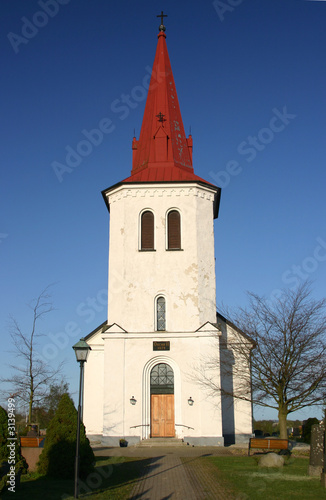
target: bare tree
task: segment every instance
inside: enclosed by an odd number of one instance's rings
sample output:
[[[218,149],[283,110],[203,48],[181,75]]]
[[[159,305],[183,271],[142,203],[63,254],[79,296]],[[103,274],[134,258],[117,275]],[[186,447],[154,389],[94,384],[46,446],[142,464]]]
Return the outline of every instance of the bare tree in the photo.
[[[41,406],[35,406],[33,411],[34,417],[39,424],[41,428],[47,428],[50,422],[54,416],[57,409],[60,401],[63,394],[69,394],[69,384],[62,379],[50,384],[49,390],[41,403]]]
[[[219,391],[225,396],[252,402],[256,405],[277,409],[278,414],[281,438],[287,438],[286,420],[289,413],[314,405],[324,405],[326,397],[326,300],[314,300],[311,296],[310,284],[306,282],[295,290],[284,289],[281,297],[272,301],[249,292],[250,303],[247,309],[240,309],[235,318],[231,337],[227,340],[221,338],[220,357],[214,356],[202,363],[196,371],[197,381],[209,391]],[[222,378],[232,371],[233,386],[214,385],[210,376],[210,367],[220,363]],[[233,363],[223,362],[222,352],[232,355]],[[245,368],[251,365],[251,378]]]
[[[32,324],[29,332],[24,332],[15,318],[10,317],[10,333],[14,347],[13,352],[17,358],[17,365],[9,365],[15,374],[9,378],[2,378],[0,382],[9,384],[10,392],[15,392],[15,395],[22,403],[28,407],[28,422],[32,422],[33,409],[34,405],[39,405],[47,395],[51,384],[53,384],[62,368],[62,362],[58,367],[53,368],[44,360],[41,357],[37,351],[37,339],[45,335],[39,328],[39,322],[49,313],[54,310],[52,304],[48,285],[40,294],[29,306],[32,311]],[[18,363],[22,360],[21,364]]]

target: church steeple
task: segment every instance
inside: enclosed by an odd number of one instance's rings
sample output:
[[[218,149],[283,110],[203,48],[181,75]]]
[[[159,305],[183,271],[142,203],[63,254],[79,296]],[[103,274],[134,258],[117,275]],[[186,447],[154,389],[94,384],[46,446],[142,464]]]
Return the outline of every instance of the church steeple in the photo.
[[[159,28],[158,41],[143,119],[139,140],[134,137],[132,144],[133,154],[132,176],[125,181],[145,181],[154,180],[158,181],[171,180],[195,180],[192,165],[192,136],[186,138],[175,85],[166,43],[165,27],[163,23],[163,11],[159,17],[161,17],[161,24]]]
[[[165,26],[163,24],[163,11],[160,16],[162,21],[159,27],[158,41],[142,124],[139,140],[134,137],[132,142],[133,158],[131,175],[122,181],[121,184],[148,183],[198,183],[214,189],[214,218],[218,216],[220,196],[221,189],[198,176],[194,172],[192,161],[192,150],[193,144],[191,134],[186,138],[174,80],[166,44]],[[109,208],[107,197],[108,189],[102,193]]]

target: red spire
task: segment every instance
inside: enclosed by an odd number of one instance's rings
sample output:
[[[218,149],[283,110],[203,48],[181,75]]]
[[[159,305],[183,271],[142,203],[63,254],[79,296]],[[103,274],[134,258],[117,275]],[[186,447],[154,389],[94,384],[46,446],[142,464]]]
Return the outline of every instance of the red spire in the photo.
[[[158,35],[158,41],[143,119],[139,140],[133,139],[132,147],[133,151],[133,163],[131,175],[125,182],[130,182],[196,180],[203,180],[195,176],[192,165],[192,136],[186,138],[172,71],[166,44],[166,35],[162,29]]]
[[[134,157],[132,175],[142,169],[148,167],[171,167],[173,166],[192,169],[192,162],[183,125],[173,76],[165,39],[167,35],[161,30],[158,36],[158,42],[147,99],[140,136],[139,141],[133,141]]]

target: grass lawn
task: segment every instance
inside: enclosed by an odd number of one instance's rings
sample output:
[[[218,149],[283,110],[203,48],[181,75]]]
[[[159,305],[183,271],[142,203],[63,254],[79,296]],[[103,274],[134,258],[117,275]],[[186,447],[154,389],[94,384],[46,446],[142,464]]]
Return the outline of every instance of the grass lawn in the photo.
[[[128,497],[136,479],[140,476],[144,467],[149,461],[148,459],[113,457],[96,457],[96,463],[95,472],[90,474],[85,480],[81,482],[80,493],[80,498],[91,498],[95,500],[109,499],[112,500],[124,500]],[[35,500],[39,499],[54,500],[58,500],[73,499],[74,485],[74,480],[61,480],[48,478],[34,473],[22,476],[21,485],[14,494],[14,500]],[[2,500],[13,498],[12,492],[7,492],[1,496]]]
[[[307,473],[309,462],[306,458],[290,458],[286,463],[282,469],[270,469],[258,467],[257,463],[258,457],[237,457],[213,457],[205,458],[208,462],[216,467],[215,473],[220,483],[231,488],[238,495],[237,498],[244,500],[256,500],[308,499],[326,499],[326,490],[320,485],[320,478],[310,477]]]

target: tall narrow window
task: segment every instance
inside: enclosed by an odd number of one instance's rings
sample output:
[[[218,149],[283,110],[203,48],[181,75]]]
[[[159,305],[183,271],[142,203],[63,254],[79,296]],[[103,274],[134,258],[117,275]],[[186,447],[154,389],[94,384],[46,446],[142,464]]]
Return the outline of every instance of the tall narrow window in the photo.
[[[154,250],[154,214],[150,211],[145,211],[141,216],[141,250]]]
[[[168,229],[168,249],[181,249],[181,245],[180,222],[180,214],[177,210],[173,210],[168,213],[167,221]]]
[[[156,308],[157,326],[157,330],[160,331],[165,331],[166,329],[166,309],[165,298],[163,297],[158,297],[156,303]]]

